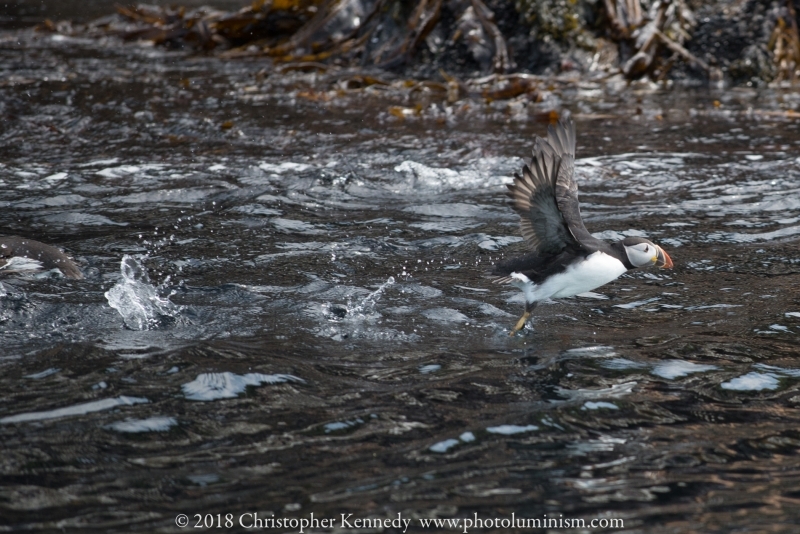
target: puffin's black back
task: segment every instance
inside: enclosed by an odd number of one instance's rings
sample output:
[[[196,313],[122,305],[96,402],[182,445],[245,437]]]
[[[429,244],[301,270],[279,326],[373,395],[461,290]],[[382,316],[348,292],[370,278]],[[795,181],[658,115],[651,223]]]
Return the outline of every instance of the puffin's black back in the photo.
[[[568,247],[555,254],[542,254],[532,253],[525,256],[511,259],[497,264],[491,274],[498,277],[497,282],[508,282],[510,274],[514,272],[523,274],[537,285],[553,275],[563,272],[571,265],[586,258],[591,252],[578,247]]]

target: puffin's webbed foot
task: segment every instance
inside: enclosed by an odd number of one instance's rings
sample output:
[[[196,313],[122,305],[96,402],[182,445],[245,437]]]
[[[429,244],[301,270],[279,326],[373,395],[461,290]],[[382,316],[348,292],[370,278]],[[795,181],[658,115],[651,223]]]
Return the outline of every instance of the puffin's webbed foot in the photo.
[[[519,331],[523,329],[526,323],[531,316],[531,312],[526,310],[509,333],[509,336],[512,337]]]

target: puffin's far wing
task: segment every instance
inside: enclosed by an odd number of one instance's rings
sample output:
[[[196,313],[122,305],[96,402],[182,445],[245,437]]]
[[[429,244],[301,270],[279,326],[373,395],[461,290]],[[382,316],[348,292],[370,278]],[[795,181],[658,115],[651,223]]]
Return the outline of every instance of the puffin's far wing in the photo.
[[[559,168],[555,185],[555,192],[558,208],[562,215],[572,237],[587,248],[594,248],[591,243],[599,241],[591,235],[585,227],[580,212],[577,183],[574,178],[574,164],[576,145],[575,123],[569,115],[565,115],[559,121],[557,125],[548,127],[548,137],[547,141],[553,148],[555,154],[561,158],[561,164]]]
[[[557,254],[568,245],[580,245],[572,237],[557,203],[555,189],[561,163],[561,159],[547,141],[537,137],[533,150],[533,157],[530,164],[523,167],[522,176],[515,174],[514,182],[507,186],[509,190],[507,194],[512,200],[512,206],[520,215],[520,225],[522,234],[535,253]]]

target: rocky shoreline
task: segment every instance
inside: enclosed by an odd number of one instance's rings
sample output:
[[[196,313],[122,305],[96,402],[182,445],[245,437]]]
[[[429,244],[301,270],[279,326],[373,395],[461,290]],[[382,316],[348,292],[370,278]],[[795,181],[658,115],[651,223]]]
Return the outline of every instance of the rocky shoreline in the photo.
[[[258,57],[266,59],[271,71],[304,69],[359,68],[407,78],[444,82],[478,78],[490,75],[526,74],[552,76],[575,72],[580,78],[620,75],[628,80],[649,79],[653,81],[688,85],[759,86],[771,83],[794,82],[800,61],[796,0],[576,0],[416,0],[410,3],[393,0],[258,0],[236,12],[208,8],[163,7],[144,5],[117,8],[117,13],[85,23],[44,21],[36,30],[74,35],[117,36],[126,40],[151,41],[159,45],[230,57]]]

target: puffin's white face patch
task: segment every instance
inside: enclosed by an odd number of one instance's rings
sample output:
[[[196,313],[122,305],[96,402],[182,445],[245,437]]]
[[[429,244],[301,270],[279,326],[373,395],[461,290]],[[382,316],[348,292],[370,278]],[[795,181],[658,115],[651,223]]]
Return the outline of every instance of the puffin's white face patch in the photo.
[[[654,244],[646,243],[637,243],[639,244],[624,247],[628,258],[632,265],[639,267],[654,263],[657,259],[657,249]]]

